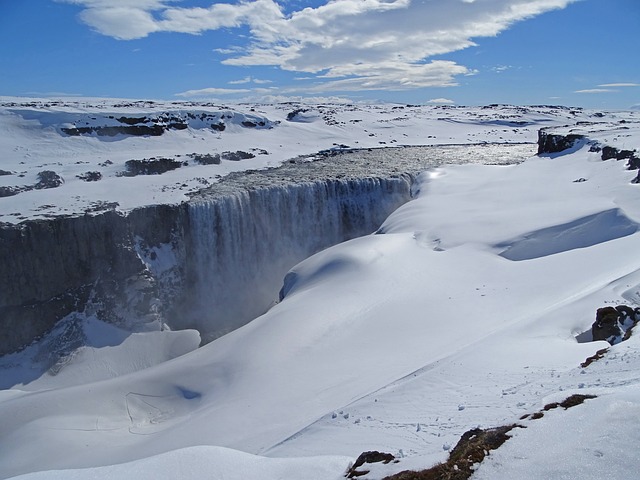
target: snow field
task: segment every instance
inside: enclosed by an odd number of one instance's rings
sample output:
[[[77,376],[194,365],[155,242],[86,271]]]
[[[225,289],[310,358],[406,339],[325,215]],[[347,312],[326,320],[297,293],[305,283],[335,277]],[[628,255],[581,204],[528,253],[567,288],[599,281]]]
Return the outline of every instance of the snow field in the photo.
[[[246,478],[250,477],[338,479],[362,450],[386,450],[400,458],[400,463],[374,466],[367,480],[409,468],[424,468],[444,459],[466,429],[520,422],[528,428],[512,431],[513,437],[478,468],[476,478],[633,478],[635,467],[633,446],[638,438],[635,419],[640,404],[638,338],[613,346],[603,359],[582,370],[580,362],[608,344],[603,342],[577,343],[575,336],[589,329],[598,307],[636,301],[640,287],[640,262],[634,252],[640,247],[638,187],[629,182],[634,175],[615,159],[604,162],[585,145],[572,154],[536,157],[516,166],[448,165],[423,174],[418,197],[389,216],[377,234],[359,238],[321,252],[295,266],[288,278],[285,298],[261,317],[199,349],[145,369],[92,383],[87,372],[86,383],[69,387],[51,382],[35,393],[18,386],[2,393],[0,405],[3,427],[0,433],[0,478],[26,474],[25,478],[168,478],[171,473],[184,478]],[[567,411],[555,410],[538,420],[519,420],[521,416],[577,392],[599,396]],[[133,352],[123,343],[113,364],[131,362]],[[640,139],[637,127],[627,130],[627,145]],[[595,130],[592,140],[611,140]]]

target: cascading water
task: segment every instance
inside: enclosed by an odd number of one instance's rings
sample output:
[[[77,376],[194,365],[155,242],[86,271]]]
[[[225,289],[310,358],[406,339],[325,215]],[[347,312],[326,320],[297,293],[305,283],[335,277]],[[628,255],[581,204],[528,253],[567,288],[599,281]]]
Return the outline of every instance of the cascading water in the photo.
[[[206,341],[241,326],[262,313],[276,300],[285,274],[295,264],[322,249],[345,240],[373,232],[391,212],[410,198],[411,176],[405,175],[392,178],[370,178],[320,181],[301,184],[282,185],[239,192],[231,196],[191,202],[188,207],[189,231],[185,239],[185,295],[173,312],[172,326],[198,328]]]

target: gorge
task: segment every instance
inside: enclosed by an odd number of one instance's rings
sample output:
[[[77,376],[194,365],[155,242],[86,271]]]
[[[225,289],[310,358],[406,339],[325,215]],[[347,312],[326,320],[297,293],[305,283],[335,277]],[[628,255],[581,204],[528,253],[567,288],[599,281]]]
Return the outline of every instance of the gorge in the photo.
[[[179,204],[150,205],[123,212],[112,209],[94,214],[67,216],[2,225],[0,229],[0,262],[11,274],[0,279],[0,354],[15,352],[47,332],[60,320],[71,315],[94,315],[99,319],[134,331],[141,328],[197,329],[205,343],[244,324],[267,310],[276,300],[287,270],[303,259],[336,243],[374,232],[391,212],[410,199],[413,180],[420,171],[446,163],[515,163],[531,155],[532,144],[510,145],[506,144],[349,150],[296,158],[277,168],[234,173]]]

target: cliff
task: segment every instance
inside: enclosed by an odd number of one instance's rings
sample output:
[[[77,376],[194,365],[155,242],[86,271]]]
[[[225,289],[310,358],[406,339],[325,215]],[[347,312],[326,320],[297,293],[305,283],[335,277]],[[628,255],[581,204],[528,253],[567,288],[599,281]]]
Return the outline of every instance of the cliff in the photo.
[[[298,184],[291,183],[257,188],[229,187],[230,193],[204,192],[184,204],[151,206],[133,210],[127,214],[110,211],[98,214],[30,221],[15,225],[4,224],[0,229],[0,262],[9,274],[0,277],[0,355],[17,350],[51,329],[57,321],[74,312],[96,315],[100,319],[132,328],[150,322],[175,328],[197,328],[207,341],[240,326],[263,312],[275,301],[285,272],[299,261],[333,244],[374,231],[389,213],[410,198],[411,175],[383,178],[326,179]]]

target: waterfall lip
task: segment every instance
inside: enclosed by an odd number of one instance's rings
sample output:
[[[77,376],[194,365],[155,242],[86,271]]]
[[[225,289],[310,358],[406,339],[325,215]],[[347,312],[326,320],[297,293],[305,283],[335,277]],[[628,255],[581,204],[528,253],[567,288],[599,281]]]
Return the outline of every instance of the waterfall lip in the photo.
[[[307,183],[313,183],[320,181],[371,178],[388,178],[406,175],[414,177],[429,169],[447,164],[471,163],[505,165],[520,163],[535,154],[535,144],[524,142],[523,143],[438,145],[406,146],[335,150],[335,154],[323,156],[322,152],[297,157],[276,167],[254,170],[253,169],[230,173],[211,186],[188,194],[190,202],[203,200],[233,194],[239,191]]]

